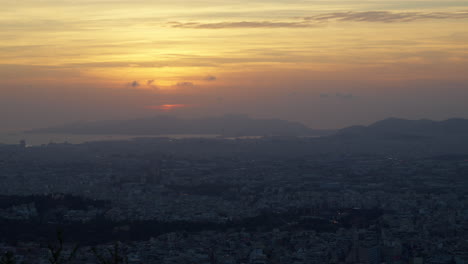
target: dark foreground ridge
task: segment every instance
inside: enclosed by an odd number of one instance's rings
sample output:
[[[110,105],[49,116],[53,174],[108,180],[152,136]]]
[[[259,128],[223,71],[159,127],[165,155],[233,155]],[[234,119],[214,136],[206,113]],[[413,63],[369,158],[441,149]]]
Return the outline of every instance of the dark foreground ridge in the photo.
[[[87,222],[66,220],[64,215],[67,211],[76,210],[88,210],[89,206],[107,210],[111,210],[111,203],[103,201],[94,201],[68,195],[56,194],[49,196],[31,196],[27,197],[13,196],[1,196],[2,208],[8,208],[7,201],[12,206],[28,203],[39,211],[35,217],[23,220],[0,219],[0,231],[3,241],[13,244],[23,241],[45,243],[54,238],[56,230],[62,230],[70,240],[81,245],[91,246],[119,241],[142,241],[165,234],[176,232],[182,232],[195,233],[205,231],[216,231],[221,232],[234,231],[266,232],[276,229],[285,231],[302,230],[313,230],[317,232],[335,232],[340,228],[351,228],[354,224],[364,229],[375,223],[382,214],[381,209],[352,209],[322,208],[318,207],[296,209],[285,212],[279,212],[264,210],[255,216],[234,220],[227,219],[221,222],[179,220],[174,221],[146,220],[142,221],[134,220],[116,221],[106,218],[105,213],[97,214]]]

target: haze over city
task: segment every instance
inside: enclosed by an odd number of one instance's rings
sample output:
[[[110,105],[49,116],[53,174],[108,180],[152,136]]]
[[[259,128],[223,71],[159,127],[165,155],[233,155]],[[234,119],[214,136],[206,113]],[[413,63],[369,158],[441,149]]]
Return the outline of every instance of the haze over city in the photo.
[[[4,0],[0,5],[0,264],[464,264],[468,263],[468,0],[171,0]]]
[[[335,129],[357,124],[365,125],[389,117],[416,119],[425,118],[440,120],[455,117],[468,117],[468,61],[467,52],[468,1],[447,1],[315,0],[288,1],[284,0],[195,1],[103,0],[95,1],[43,0],[23,0],[3,2],[0,11],[0,121],[2,131],[20,130],[85,121],[149,117],[163,114],[184,117],[203,117],[218,114],[246,114],[258,118],[278,118],[300,122],[315,129]]]

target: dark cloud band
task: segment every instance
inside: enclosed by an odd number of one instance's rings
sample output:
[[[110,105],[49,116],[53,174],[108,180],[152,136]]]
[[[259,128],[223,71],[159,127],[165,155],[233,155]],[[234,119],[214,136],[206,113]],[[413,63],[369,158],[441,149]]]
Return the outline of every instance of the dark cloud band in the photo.
[[[169,22],[168,26],[175,28],[208,29],[250,28],[300,28],[319,27],[329,22],[360,22],[383,23],[405,23],[423,20],[438,20],[461,19],[468,19],[468,11],[454,12],[402,12],[380,11],[368,11],[364,12],[339,12],[315,15],[301,18],[300,20],[287,22],[283,21],[241,21],[219,22],[212,23],[192,22]]]
[[[262,21],[240,21],[238,22],[228,22],[210,23],[206,23],[190,22],[186,23],[180,22],[170,22],[169,25],[174,28],[183,28],[204,29],[212,29],[235,28],[298,28],[311,27],[312,25],[306,21],[292,22],[284,22]]]
[[[401,12],[379,11],[367,11],[365,12],[341,12],[331,13],[307,17],[304,18],[304,20],[312,22],[337,21],[348,22],[376,22],[387,23],[410,22],[421,20],[434,20],[457,19],[468,19],[468,11],[460,12]]]

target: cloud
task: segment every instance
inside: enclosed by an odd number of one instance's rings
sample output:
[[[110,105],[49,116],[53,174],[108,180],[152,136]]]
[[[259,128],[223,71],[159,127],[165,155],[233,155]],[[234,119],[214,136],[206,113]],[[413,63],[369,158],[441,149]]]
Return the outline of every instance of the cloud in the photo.
[[[138,81],[134,81],[130,83],[129,82],[129,86],[134,87],[132,88],[136,88],[140,86],[140,83]]]
[[[208,81],[213,81],[217,80],[217,77],[212,75],[210,75],[206,76],[203,80]]]
[[[104,62],[80,63],[76,63],[62,64],[61,66],[69,68],[130,68],[128,67],[137,68],[156,68],[171,67],[176,64],[182,67],[184,66],[191,67],[211,67],[214,65],[208,63],[197,61],[193,57],[193,60],[189,61],[181,60],[186,58],[182,55],[178,55],[179,57],[173,60],[158,61],[144,62],[130,62],[126,61]]]
[[[207,23],[195,22],[169,22],[168,25],[174,28],[181,28],[204,29],[213,29],[236,28],[301,28],[312,27],[316,25],[314,25],[305,21],[280,22],[282,21],[248,21],[226,22]]]
[[[190,107],[188,105],[182,104],[163,104],[161,105],[153,105],[147,106],[144,108],[151,110],[159,110],[165,112],[170,112],[170,111],[178,109]]]
[[[152,89],[155,92],[160,90],[160,88],[157,84],[156,86],[155,80],[151,79],[152,80],[147,80],[146,83],[147,87]]]
[[[298,18],[294,21],[225,21],[208,23],[200,22],[182,22],[176,21],[168,22],[167,25],[174,28],[205,29],[218,29],[241,28],[307,28],[324,26],[328,22],[363,22],[386,23],[395,23],[412,22],[422,20],[435,20],[458,19],[468,19],[468,11],[450,12],[403,12],[381,11],[370,11],[358,12],[351,11],[347,12],[339,12],[320,14],[306,17]]]
[[[185,87],[183,88],[188,87],[194,87],[195,85],[191,82],[180,82],[175,85],[178,87]]]
[[[318,22],[336,21],[341,22],[374,22],[387,23],[410,22],[421,20],[432,20],[455,19],[468,19],[468,11],[456,12],[402,12],[380,11],[367,11],[363,12],[339,12],[317,15],[303,18],[306,21],[319,23]]]

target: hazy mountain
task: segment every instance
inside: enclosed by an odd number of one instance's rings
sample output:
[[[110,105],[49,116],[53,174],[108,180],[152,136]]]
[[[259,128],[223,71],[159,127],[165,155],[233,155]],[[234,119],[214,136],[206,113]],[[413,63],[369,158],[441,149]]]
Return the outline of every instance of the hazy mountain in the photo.
[[[368,126],[355,126],[346,128],[338,131],[337,135],[340,137],[361,137],[387,139],[406,139],[411,140],[418,139],[425,139],[452,136],[468,136],[468,119],[450,119],[443,121],[434,121],[425,119],[417,120],[410,120],[394,118],[387,118],[389,119],[382,120]]]
[[[426,156],[446,154],[468,154],[468,120],[464,119],[451,119],[443,121],[421,120],[409,120],[393,118],[389,118],[375,123],[368,126],[355,126],[346,128],[339,131],[333,136],[328,138],[327,144],[331,149],[333,145],[337,151],[343,151],[346,153],[372,153],[404,155],[417,155]]]
[[[28,131],[28,133],[47,133],[70,134],[111,134],[134,135],[153,135],[176,134],[209,134],[231,136],[260,136],[269,135],[292,136],[323,135],[329,133],[329,131],[313,130],[300,123],[287,121],[276,119],[253,119],[243,115],[223,115],[225,116],[194,119],[182,119],[171,116],[159,116],[151,118],[141,119],[104,121],[70,124],[57,127],[53,127]]]

